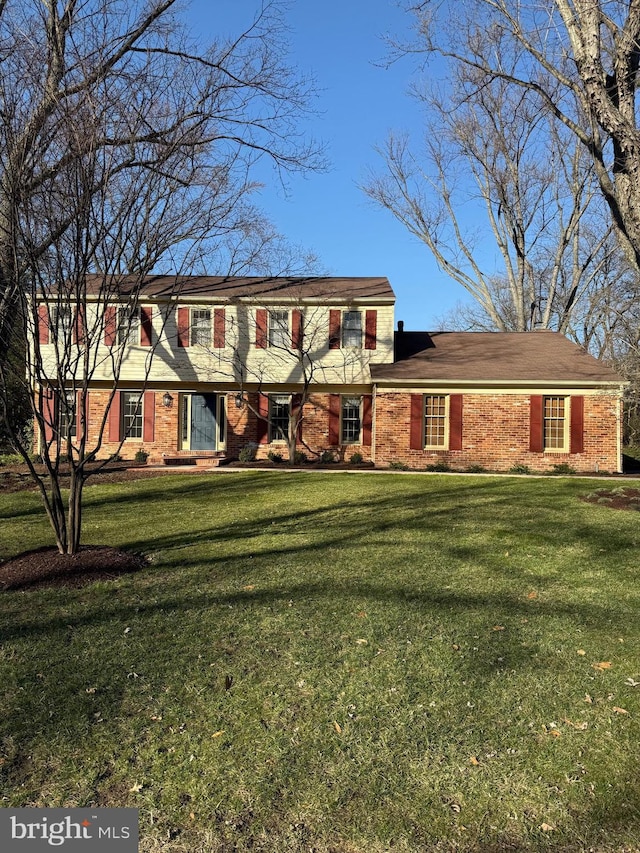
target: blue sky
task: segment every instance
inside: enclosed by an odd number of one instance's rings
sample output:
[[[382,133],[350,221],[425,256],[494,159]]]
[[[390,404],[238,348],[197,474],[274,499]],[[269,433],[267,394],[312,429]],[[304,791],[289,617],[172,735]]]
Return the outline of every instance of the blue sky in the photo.
[[[428,250],[388,213],[373,206],[356,184],[366,178],[368,168],[382,166],[374,147],[383,144],[390,130],[419,132],[420,120],[418,105],[406,94],[414,71],[409,61],[397,63],[389,70],[374,64],[386,55],[382,35],[406,33],[411,19],[393,0],[292,0],[287,18],[290,29],[290,63],[315,77],[319,94],[315,115],[309,121],[308,132],[326,143],[330,169],[324,173],[290,179],[286,194],[275,181],[261,192],[260,205],[277,228],[289,241],[314,251],[328,274],[351,276],[387,276],[397,294],[396,319],[404,319],[406,329],[435,329],[436,319],[460,301],[468,299],[463,289],[440,271]],[[250,21],[258,0],[192,0],[189,16],[205,40],[219,33],[235,32],[238,24]]]

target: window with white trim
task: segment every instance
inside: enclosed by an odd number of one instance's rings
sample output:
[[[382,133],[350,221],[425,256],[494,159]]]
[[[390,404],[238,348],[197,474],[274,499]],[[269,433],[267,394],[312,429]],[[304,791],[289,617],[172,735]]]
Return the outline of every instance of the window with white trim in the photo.
[[[342,347],[362,348],[362,311],[344,311],[342,317]]]
[[[361,413],[362,397],[351,397],[343,396],[341,399],[341,444],[357,443],[361,443]]]
[[[123,433],[127,438],[140,439],[143,437],[143,404],[140,392],[123,392],[121,400]]]
[[[446,395],[426,395],[424,399],[425,448],[445,448],[447,443],[447,435],[448,399]]]
[[[276,441],[287,441],[288,437],[291,408],[291,397],[288,395],[269,395],[269,439],[271,442]]]
[[[568,401],[564,396],[544,396],[543,401],[543,446],[545,451],[568,452]]]
[[[58,396],[58,425],[60,437],[66,439],[76,435],[76,394],[72,391],[65,391]]]
[[[51,308],[52,329],[55,339],[62,343],[69,341],[73,322],[73,311],[69,305],[58,305]]]
[[[269,346],[289,349],[291,344],[289,332],[289,312],[285,310],[273,310],[269,312],[269,323],[268,336]]]
[[[212,338],[211,313],[210,309],[191,309],[191,316],[190,332],[191,338],[191,346],[197,346],[210,347]]]
[[[140,339],[140,308],[129,306],[123,306],[118,309],[117,317],[118,319],[117,333],[118,339],[118,344],[122,345],[128,342],[137,345]]]

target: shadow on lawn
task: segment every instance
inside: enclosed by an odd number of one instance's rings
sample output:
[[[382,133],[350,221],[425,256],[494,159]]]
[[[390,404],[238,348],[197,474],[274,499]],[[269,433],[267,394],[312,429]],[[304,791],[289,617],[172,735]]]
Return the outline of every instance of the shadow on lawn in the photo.
[[[191,627],[197,632],[202,612],[219,611],[225,626],[240,607],[258,613],[292,604],[327,608],[336,603],[358,610],[364,601],[405,606],[446,626],[447,622],[482,624],[489,635],[496,624],[505,628],[474,657],[452,652],[451,677],[469,681],[480,698],[503,669],[538,670],[549,653],[524,636],[523,620],[560,618],[621,633],[633,614],[633,605],[623,600],[615,611],[595,601],[577,603],[546,599],[528,600],[521,587],[473,592],[446,588],[449,576],[433,587],[426,578],[407,586],[388,577],[378,580],[367,562],[367,546],[388,548],[390,567],[410,559],[447,565],[473,561],[504,582],[517,577],[518,567],[504,554],[511,541],[550,551],[574,546],[583,565],[602,558],[604,531],[608,552],[631,553],[634,546],[626,533],[580,522],[568,528],[558,523],[559,516],[543,485],[507,491],[503,481],[473,481],[463,487],[443,483],[426,490],[406,479],[399,490],[339,499],[329,505],[269,514],[269,505],[260,504],[259,516],[222,523],[208,521],[205,529],[145,536],[132,543],[136,550],[157,554],[161,562],[134,579],[123,581],[107,593],[100,589],[94,602],[90,590],[83,591],[81,605],[70,607],[67,592],[56,592],[60,612],[46,617],[35,612],[27,618],[6,615],[0,627],[0,641],[9,647],[17,638],[54,636],[57,645],[68,643],[69,663],[57,662],[55,679],[40,671],[45,663],[28,659],[21,667],[14,697],[6,702],[16,720],[20,720],[19,752],[0,768],[0,786],[7,789],[29,784],[31,747],[62,738],[72,744],[94,735],[98,711],[107,722],[125,719],[131,701],[127,667],[139,666],[154,690],[170,675],[178,684],[184,659],[171,657],[171,640],[150,635],[127,652],[122,633],[126,625],[158,627],[155,616],[163,616],[162,629]],[[615,831],[640,814],[640,795],[637,786],[602,793],[583,819],[585,844],[599,844],[606,838],[607,827]],[[282,480],[291,474],[254,474],[236,480],[236,475],[197,481],[188,475],[171,484],[170,494],[187,488],[198,500],[207,500],[207,519],[214,518],[215,502],[274,488],[274,477]],[[281,563],[309,566],[319,551],[333,551],[326,577],[276,582],[262,576]],[[498,540],[479,539],[476,548],[456,541],[456,525],[463,523],[468,536],[469,518],[481,529],[490,524]],[[130,499],[137,504],[148,498],[147,506],[168,498],[146,481]],[[102,641],[97,649],[82,648],[79,639],[107,630],[114,629],[113,647]],[[93,507],[121,503],[120,491],[90,495]],[[543,572],[526,575],[531,582],[552,585],[555,579]],[[407,556],[415,540],[425,547],[423,557]],[[334,575],[333,564],[338,560],[351,568],[348,574]],[[154,644],[167,642],[167,656],[156,660]],[[545,837],[544,850],[568,849]],[[407,687],[409,701],[415,701],[419,682]],[[249,564],[254,588],[244,589]],[[197,578],[190,591],[182,591],[183,582]],[[629,778],[635,778],[635,759],[629,760]],[[102,791],[108,783],[97,776],[95,786]],[[478,845],[477,852],[503,848]],[[504,518],[504,530],[496,526],[496,518]],[[616,582],[628,574],[622,565]],[[223,685],[206,688],[223,692]],[[86,692],[97,684],[96,695]]]

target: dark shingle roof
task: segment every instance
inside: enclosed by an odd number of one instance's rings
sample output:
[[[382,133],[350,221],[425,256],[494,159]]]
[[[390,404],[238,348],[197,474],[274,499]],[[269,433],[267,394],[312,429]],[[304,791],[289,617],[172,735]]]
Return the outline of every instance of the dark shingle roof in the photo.
[[[240,277],[151,275],[145,277],[140,293],[153,298],[170,298],[177,294],[188,299],[225,300],[261,298],[271,300],[320,299],[343,303],[364,300],[381,301],[393,301],[395,296],[387,277]],[[125,296],[138,286],[138,278],[123,276],[119,281],[115,278],[108,281],[107,287]],[[90,275],[87,279],[87,291],[97,295],[104,282],[104,276]]]
[[[425,381],[487,383],[529,382],[576,383],[623,383],[623,379],[611,369],[557,332],[538,331],[534,332],[396,332],[396,360],[393,364],[371,365],[371,375],[375,382],[398,382]]]

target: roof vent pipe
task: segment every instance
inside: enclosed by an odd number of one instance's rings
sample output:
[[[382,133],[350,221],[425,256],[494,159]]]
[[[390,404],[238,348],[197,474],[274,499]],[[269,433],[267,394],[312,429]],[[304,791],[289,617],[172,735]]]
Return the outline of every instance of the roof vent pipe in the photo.
[[[404,321],[400,320],[399,319],[397,324],[398,326],[398,331],[399,333],[403,333],[404,331]]]

